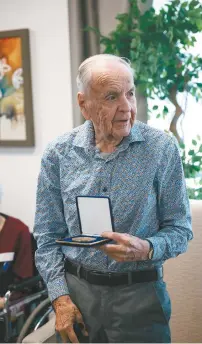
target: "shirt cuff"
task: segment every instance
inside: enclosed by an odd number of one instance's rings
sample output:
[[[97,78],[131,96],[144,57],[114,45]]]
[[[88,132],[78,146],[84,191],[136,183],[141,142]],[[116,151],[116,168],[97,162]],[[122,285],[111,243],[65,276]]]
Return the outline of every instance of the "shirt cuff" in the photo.
[[[149,241],[149,243],[150,241],[153,247],[153,254],[152,261],[163,260],[163,257],[165,253],[166,246],[166,242],[164,238],[160,237],[155,237],[155,236],[153,237],[149,237],[145,239]]]
[[[48,283],[47,285],[49,297],[52,303],[56,298],[57,298],[64,295],[69,295],[69,290],[67,286],[67,283],[65,277],[62,277]]]

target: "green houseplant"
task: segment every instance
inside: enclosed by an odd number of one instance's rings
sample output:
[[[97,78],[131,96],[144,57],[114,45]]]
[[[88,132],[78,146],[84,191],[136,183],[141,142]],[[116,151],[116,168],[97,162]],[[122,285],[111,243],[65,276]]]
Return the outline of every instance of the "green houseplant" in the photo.
[[[187,189],[189,197],[189,198],[194,199],[201,199],[202,201],[202,177],[200,177],[196,178],[200,171],[202,171],[202,144],[200,144],[201,140],[199,136],[197,137],[198,141],[194,139],[192,141],[192,146],[187,152],[186,147],[183,143],[180,144],[180,148],[183,167],[185,176],[187,183]]]
[[[101,45],[104,53],[110,53],[129,58],[135,71],[135,80],[137,91],[148,99],[153,99],[168,100],[174,105],[175,109],[174,113],[171,117],[169,129],[175,136],[180,144],[181,156],[186,178],[193,178],[197,176],[202,166],[202,147],[199,136],[192,139],[193,149],[187,150],[182,138],[177,129],[177,123],[183,112],[177,98],[178,93],[186,92],[192,95],[197,101],[202,98],[202,83],[198,82],[199,74],[202,70],[202,57],[193,55],[187,52],[188,48],[194,45],[196,41],[195,34],[202,31],[202,5],[200,0],[173,0],[169,2],[161,9],[159,13],[156,13],[153,7],[142,14],[138,6],[138,0],[129,0],[129,12],[116,15],[118,23],[115,29],[108,36],[104,36],[95,28],[87,28],[95,31],[99,36]],[[159,111],[158,105],[154,105],[152,109],[148,109],[148,112],[156,113],[156,118],[168,116],[169,108],[165,105],[162,112]],[[202,200],[202,191],[199,196]],[[144,4],[146,0],[141,0]]]

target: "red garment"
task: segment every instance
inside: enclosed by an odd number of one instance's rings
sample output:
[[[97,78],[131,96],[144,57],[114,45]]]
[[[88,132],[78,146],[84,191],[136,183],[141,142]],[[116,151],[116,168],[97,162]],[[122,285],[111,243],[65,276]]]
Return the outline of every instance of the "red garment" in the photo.
[[[17,277],[22,278],[27,278],[33,276],[33,261],[32,252],[31,235],[27,226],[22,222],[20,220],[7,215],[5,223],[0,233],[0,253],[15,252],[15,255],[13,265],[13,272]]]

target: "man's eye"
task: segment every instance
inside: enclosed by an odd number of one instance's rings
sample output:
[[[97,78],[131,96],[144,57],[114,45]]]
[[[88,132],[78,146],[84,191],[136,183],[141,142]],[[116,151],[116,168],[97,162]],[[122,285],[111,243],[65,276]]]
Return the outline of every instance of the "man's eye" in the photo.
[[[129,94],[130,97],[132,97],[136,94],[135,93],[134,91],[130,91]]]
[[[112,94],[110,96],[109,94],[106,98],[107,100],[111,100],[111,101],[116,99],[116,96]]]

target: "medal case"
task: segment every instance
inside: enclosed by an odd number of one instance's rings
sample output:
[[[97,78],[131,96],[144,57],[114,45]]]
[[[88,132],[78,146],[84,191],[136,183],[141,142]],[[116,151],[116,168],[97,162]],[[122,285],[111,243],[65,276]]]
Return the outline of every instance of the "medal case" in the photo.
[[[112,211],[111,203],[109,197],[91,196],[77,196],[76,199],[77,212],[79,221],[80,234],[72,237],[68,237],[57,239],[56,242],[62,245],[70,246],[85,247],[92,247],[105,244],[112,240],[101,236],[101,233],[105,231],[114,231],[114,227]]]

